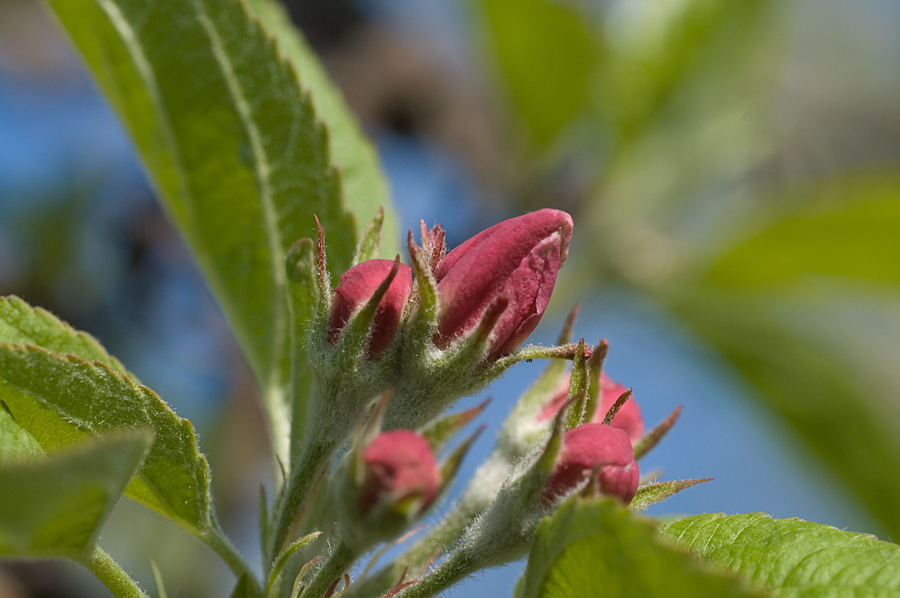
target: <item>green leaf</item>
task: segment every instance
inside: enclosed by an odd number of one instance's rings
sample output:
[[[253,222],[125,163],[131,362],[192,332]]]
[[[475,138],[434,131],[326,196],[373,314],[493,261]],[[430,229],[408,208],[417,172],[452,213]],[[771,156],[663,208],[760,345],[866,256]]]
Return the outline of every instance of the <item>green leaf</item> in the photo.
[[[89,361],[100,361],[117,372],[130,375],[116,358],[109,355],[96,339],[84,332],[76,330],[44,309],[32,307],[17,296],[0,297],[0,341],[24,345],[35,345],[53,352],[73,354]]]
[[[659,133],[659,120],[684,93],[696,93],[695,87],[718,103],[731,94],[731,90],[718,88],[745,69],[747,62],[760,57],[759,42],[771,21],[771,2],[767,0],[732,2],[728,0],[690,0],[662,9],[653,3],[635,7],[627,15],[620,9],[618,22],[608,21],[602,24],[609,34],[604,37],[604,60],[596,74],[596,107],[603,118],[611,123],[622,137],[627,138],[642,132]],[[699,104],[707,104],[706,97],[688,99],[691,114],[696,114]],[[766,36],[771,45],[776,45],[771,36]],[[741,97],[746,101],[746,90],[742,90]]]
[[[332,163],[328,130],[309,93],[321,91],[301,85],[297,71],[310,63],[294,64],[282,54],[275,40],[240,0],[165,0],[149,3],[143,0],[47,0],[132,136],[166,206],[191,245],[233,327],[258,382],[279,456],[285,461],[288,454],[291,351],[294,318],[304,320],[306,314],[293,314],[284,263],[287,250],[297,238],[314,236],[314,213],[327,231],[332,269],[338,275],[350,265],[361,225],[344,206],[340,171]],[[363,204],[358,189],[376,178],[346,125],[335,143],[345,144],[335,154],[357,162],[338,165],[352,174],[356,208]],[[325,97],[321,103],[333,115],[340,112]],[[364,224],[374,215],[375,206],[360,216]]]
[[[900,177],[894,173],[825,179],[793,192],[785,192],[779,203],[804,206],[802,210],[795,210],[754,231],[721,255],[706,272],[706,283],[717,288],[752,290],[777,287],[803,290],[824,277],[832,277],[837,280],[900,283],[900,237],[897,233],[900,228]]]
[[[149,430],[132,430],[126,436],[114,435],[53,456],[49,459],[0,467],[0,555],[18,558],[66,558],[81,560],[88,556],[95,543],[99,530],[134,474],[151,445],[153,436]]]
[[[900,546],[878,541],[872,536],[842,531],[832,527],[796,519],[772,519],[763,513],[728,516],[709,514],[686,518],[662,526],[661,531],[711,561],[726,567],[732,572],[744,576],[781,597],[815,597],[819,598],[866,597],[896,597],[900,591]]]
[[[829,178],[783,193],[772,204],[795,206],[751,225],[750,231],[709,259],[695,286],[666,297],[671,309],[735,366],[773,411],[783,417],[844,483],[850,487],[892,535],[900,536],[900,443],[896,442],[900,416],[894,407],[899,388],[894,376],[896,365],[890,356],[895,354],[900,244],[896,230],[900,230],[900,181],[895,172]]]
[[[563,128],[579,115],[587,111],[590,105],[591,79],[597,70],[599,48],[592,34],[591,27],[576,11],[562,3],[545,0],[480,0],[479,4],[485,18],[490,44],[504,76],[508,94],[530,141],[541,149],[551,145]]]
[[[0,466],[25,461],[31,461],[42,458],[46,455],[38,443],[28,431],[18,425],[8,407],[4,402],[0,401]]]
[[[570,500],[539,526],[521,586],[521,598],[572,598],[588,596],[667,598],[707,596],[744,598],[759,595],[744,584],[701,562],[657,536],[651,520],[633,515],[613,501]]]
[[[673,306],[675,311],[703,338],[729,360],[753,387],[759,390],[759,398],[789,423],[797,433],[860,498],[892,535],[900,534],[900,447],[897,442],[897,429],[900,419],[893,407],[897,391],[881,385],[893,374],[858,376],[879,357],[863,339],[856,342],[838,327],[842,315],[826,309],[819,302],[797,295],[781,296],[707,290],[698,290]],[[863,350],[856,363],[851,363],[851,345],[860,345]]]
[[[115,429],[148,427],[156,433],[153,445],[136,478],[127,486],[126,495],[170,518],[195,534],[201,535],[211,529],[208,465],[204,456],[199,453],[193,428],[187,420],[180,418],[153,392],[100,362],[89,362],[76,356],[55,354],[43,349],[0,342],[0,399],[6,404],[17,423],[28,431],[46,452],[56,452],[91,436],[98,436]]]
[[[273,0],[247,0],[247,4],[258,16],[271,34],[277,39],[279,48],[284,55],[295,67],[304,88],[308,89],[319,117],[327,124],[329,148],[333,163],[341,170],[345,202],[349,210],[356,215],[357,234],[361,238],[366,226],[376,213],[381,206],[387,217],[382,225],[379,256],[392,259],[399,251],[399,238],[385,179],[374,147],[362,132],[358,123],[347,107],[340,92],[331,82],[325,70],[299,31],[292,23],[282,4]]]

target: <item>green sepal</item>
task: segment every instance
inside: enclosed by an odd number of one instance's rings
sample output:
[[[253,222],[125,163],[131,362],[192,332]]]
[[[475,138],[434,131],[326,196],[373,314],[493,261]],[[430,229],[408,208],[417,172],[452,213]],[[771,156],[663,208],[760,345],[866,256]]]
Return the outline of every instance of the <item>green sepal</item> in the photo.
[[[312,542],[322,534],[322,532],[317,531],[306,535],[287,546],[276,558],[269,573],[266,588],[266,595],[270,595],[272,587],[276,584],[281,573],[288,561],[300,550]]]
[[[617,398],[607,411],[601,423],[604,425],[610,426],[618,412],[626,402],[632,399],[633,395],[632,389],[628,389]]]
[[[599,406],[601,391],[601,376],[603,364],[609,350],[609,345],[606,339],[602,339],[592,351],[591,357],[587,361],[587,386],[584,421],[588,422],[593,421],[596,412]]]
[[[360,263],[377,257],[381,239],[381,234],[384,218],[384,211],[382,207],[379,207],[373,219],[366,228],[359,242],[352,262],[351,267],[358,265]]]
[[[341,331],[333,352],[340,357],[335,366],[344,371],[352,371],[358,362],[367,360],[366,352],[373,329],[373,323],[378,306],[398,273],[401,262],[398,254],[395,259],[392,269],[384,280],[379,285],[360,310],[352,316]]]
[[[433,421],[421,431],[421,435],[427,440],[431,448],[432,452],[436,454],[441,451],[449,440],[466,425],[482,414],[490,402],[489,398],[480,404],[470,409],[455,413],[448,414]]]
[[[681,491],[692,486],[713,480],[710,478],[705,478],[703,479],[697,479],[677,481],[668,481],[644,485],[639,488],[628,508],[633,511],[641,511],[656,503],[660,502]]]
[[[646,455],[651,449],[655,447],[658,443],[673,426],[677,421],[684,406],[679,405],[659,424],[639,439],[634,445],[634,456],[635,460],[639,459]]]
[[[450,487],[461,465],[462,461],[468,452],[474,442],[484,430],[486,426],[482,425],[448,456],[442,464],[440,468],[441,472],[441,487],[438,499],[434,500],[434,504],[438,503],[440,498]]]
[[[422,356],[431,344],[431,339],[437,323],[439,304],[436,282],[431,269],[421,249],[415,244],[412,231],[408,231],[407,244],[412,268],[415,275],[415,286],[413,303],[418,306],[409,326],[409,341],[416,356]]]
[[[587,360],[584,355],[585,344],[583,338],[579,340],[574,359],[570,379],[570,383],[568,397],[571,403],[568,413],[566,429],[570,430],[584,423],[587,398],[588,382]]]

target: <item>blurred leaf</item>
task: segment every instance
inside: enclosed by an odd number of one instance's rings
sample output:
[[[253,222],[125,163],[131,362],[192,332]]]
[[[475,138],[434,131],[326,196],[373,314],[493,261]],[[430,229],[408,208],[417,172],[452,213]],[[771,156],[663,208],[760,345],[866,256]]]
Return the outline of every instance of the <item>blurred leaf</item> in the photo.
[[[751,56],[760,53],[759,41],[772,21],[769,0],[754,0],[736,3],[725,0],[691,0],[663,5],[655,2],[619,3],[618,7],[578,11],[576,3],[545,0],[480,0],[490,46],[496,55],[508,92],[522,125],[538,147],[545,148],[580,115],[592,113],[611,125],[619,143],[650,127],[685,87],[700,86],[711,96],[709,85],[731,78]],[[774,43],[762,49],[768,52]]]
[[[153,436],[149,430],[132,430],[125,436],[111,436],[54,456],[49,459],[17,464],[4,464],[0,469],[0,555],[18,558],[68,558],[79,560],[86,558],[94,545],[101,527],[150,448]]]
[[[859,381],[845,362],[840,339],[825,343],[797,328],[803,319],[815,313],[815,305],[796,296],[782,297],[696,291],[673,308],[698,333],[731,362],[760,393],[760,398],[790,423],[800,436],[831,468],[840,479],[849,485],[892,534],[900,535],[900,445],[897,434],[897,418],[886,407],[895,403],[896,397],[873,394],[879,387],[871,381]],[[828,318],[821,318],[820,326],[828,327]]]
[[[801,437],[862,500],[893,536],[900,536],[900,436],[900,416],[894,407],[900,387],[893,379],[896,365],[883,365],[884,356],[872,350],[874,337],[864,326],[882,324],[872,315],[874,306],[849,302],[854,282],[857,294],[887,287],[895,289],[886,299],[897,307],[896,282],[900,282],[897,258],[900,253],[900,204],[896,200],[900,191],[900,180],[895,176],[855,176],[821,181],[803,191],[790,193],[783,202],[802,207],[762,226],[722,252],[699,277],[702,283],[666,297],[674,312],[723,355],[760,391],[760,397],[795,429]]]
[[[727,516],[710,514],[686,518],[662,526],[660,531],[713,562],[726,567],[733,573],[742,575],[780,597],[894,597],[900,592],[900,546],[875,540],[872,536],[842,531],[832,527],[796,519],[772,519],[764,513]]]
[[[362,225],[344,208],[341,176],[330,155],[328,131],[310,96],[311,91],[298,81],[297,69],[306,65],[292,63],[281,54],[275,42],[241,0],[166,0],[150,3],[140,0],[48,1],[131,134],[167,207],[193,248],[244,349],[262,393],[277,453],[285,461],[288,452],[292,321],[305,315],[292,313],[284,262],[287,250],[297,238],[315,236],[313,214],[317,214],[327,232],[329,257],[335,276],[349,267]],[[341,167],[371,183],[373,174],[353,147],[346,130],[337,136],[352,147],[338,150],[337,157],[357,160]],[[357,191],[363,183],[354,180],[354,208],[363,201]],[[374,215],[376,196],[368,213],[359,215],[363,224]],[[323,105],[334,98],[314,98]],[[341,113],[341,108],[330,107],[329,113]]]
[[[590,25],[577,12],[561,3],[547,0],[480,0],[479,4],[486,19],[489,42],[499,63],[511,101],[531,142],[541,148],[549,146],[561,131],[578,116],[586,112],[590,104],[590,84],[597,67],[599,50]]]
[[[84,332],[76,330],[44,309],[32,307],[17,296],[0,297],[0,341],[24,345],[35,345],[53,352],[73,354],[89,361],[100,361],[115,371],[123,374],[130,375],[116,358],[109,355],[96,339]]]
[[[658,537],[651,520],[634,515],[612,501],[569,500],[556,512],[541,523],[531,551],[519,594],[523,598],[572,598],[586,596],[657,597],[666,598],[708,596],[724,597],[729,596],[742,597],[759,596],[745,585],[704,564]]]
[[[97,436],[114,429],[148,427],[156,433],[153,445],[137,476],[128,486],[126,494],[201,536],[211,529],[208,465],[204,456],[199,453],[193,428],[187,420],[180,418],[151,390],[112,370],[101,362],[88,362],[76,356],[56,354],[43,349],[0,342],[0,399],[6,404],[17,423],[28,431],[46,452],[54,452],[91,436]]]
[[[706,276],[706,283],[716,287],[742,290],[801,285],[816,276],[830,276],[866,281],[900,283],[900,176],[891,173],[882,175],[850,176],[828,178],[798,192],[785,193],[787,202],[804,206],[804,210],[789,214],[754,233],[728,250],[712,264]]]
[[[622,4],[611,22],[605,23],[607,30],[605,59],[596,75],[596,106],[603,118],[612,122],[619,134],[626,138],[650,127],[661,111],[686,87],[715,85],[731,77],[748,58],[759,51],[759,40],[764,38],[763,29],[768,22],[767,9],[773,4],[768,0],[733,2],[726,0],[688,0],[663,6],[653,2]]]
[[[33,461],[46,455],[34,438],[23,428],[19,426],[6,404],[0,400],[0,466],[26,461]]]

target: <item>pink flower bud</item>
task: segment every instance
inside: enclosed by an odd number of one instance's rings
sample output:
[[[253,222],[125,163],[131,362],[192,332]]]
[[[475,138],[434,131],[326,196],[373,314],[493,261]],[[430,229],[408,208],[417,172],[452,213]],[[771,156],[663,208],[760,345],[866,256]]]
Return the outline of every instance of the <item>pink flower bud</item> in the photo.
[[[469,239],[450,252],[437,263],[434,270],[440,304],[440,310],[434,343],[443,349],[473,329],[477,325],[487,309],[499,299],[503,298],[508,302],[493,329],[488,358],[493,359],[513,353],[537,326],[549,301],[560,268],[566,259],[574,223],[567,213],[552,209],[543,209],[501,222]]]
[[[595,470],[600,493],[618,497],[626,503],[630,503],[636,493],[639,483],[639,468],[633,456],[633,449],[627,435],[623,430],[597,423],[589,423],[574,428],[563,435],[563,446],[545,486],[542,498],[544,502],[548,502],[590,479]]]
[[[625,431],[632,443],[637,442],[643,435],[645,426],[639,406],[633,397],[622,405],[612,420],[611,426]],[[625,386],[609,378],[605,373],[601,373],[600,382],[600,394],[598,406],[592,418],[592,422],[598,423],[603,421],[608,411],[620,396],[628,390]],[[546,421],[552,418],[566,401],[569,391],[570,377],[566,376],[560,383],[538,418],[539,421]]]
[[[360,494],[360,508],[363,513],[370,511],[374,506],[384,501],[401,508],[415,501],[419,503],[418,511],[424,510],[436,498],[441,482],[441,474],[428,442],[419,434],[406,430],[396,430],[381,433],[362,453],[365,475]]]
[[[348,322],[353,314],[371,298],[379,286],[386,280],[394,265],[394,260],[373,259],[365,261],[350,269],[340,276],[340,283],[334,293],[332,302],[328,336],[329,342],[336,342],[341,331]],[[372,324],[372,334],[368,350],[368,356],[377,356],[389,347],[398,328],[412,288],[412,270],[407,266],[400,264],[397,273],[377,307]]]

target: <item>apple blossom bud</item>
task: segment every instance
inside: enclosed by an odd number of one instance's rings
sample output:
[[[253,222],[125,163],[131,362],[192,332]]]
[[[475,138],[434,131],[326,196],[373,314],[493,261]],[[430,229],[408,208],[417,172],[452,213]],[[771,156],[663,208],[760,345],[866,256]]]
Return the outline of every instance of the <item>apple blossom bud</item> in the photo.
[[[488,359],[495,359],[513,353],[537,326],[549,301],[559,270],[566,258],[573,229],[573,220],[567,213],[552,209],[543,209],[498,223],[466,241],[439,260],[433,271],[440,303],[437,327],[433,340],[438,347],[445,348],[474,329],[490,307],[502,299],[508,303],[492,329]]]
[[[597,423],[589,423],[574,428],[563,435],[563,444],[543,491],[542,498],[543,502],[548,503],[595,476],[599,492],[605,495],[618,497],[627,504],[633,499],[639,484],[639,468],[633,456],[633,448],[626,431]]]
[[[428,507],[438,494],[441,483],[441,473],[427,440],[417,433],[407,430],[394,430],[379,434],[362,453],[362,460],[365,473],[359,496],[359,505],[361,513],[367,513],[380,504],[390,505],[391,510],[403,512],[412,507],[414,512],[408,515],[416,515]]]
[[[328,337],[329,342],[334,343],[338,340],[341,330],[347,325],[353,314],[371,298],[381,284],[386,280],[394,266],[394,260],[372,259],[363,262],[353,267],[340,276],[340,283],[334,292],[329,322]],[[387,350],[397,331],[408,299],[412,289],[412,270],[407,266],[399,264],[399,270],[379,303],[372,322],[372,331],[367,352],[370,357],[376,356]]]

